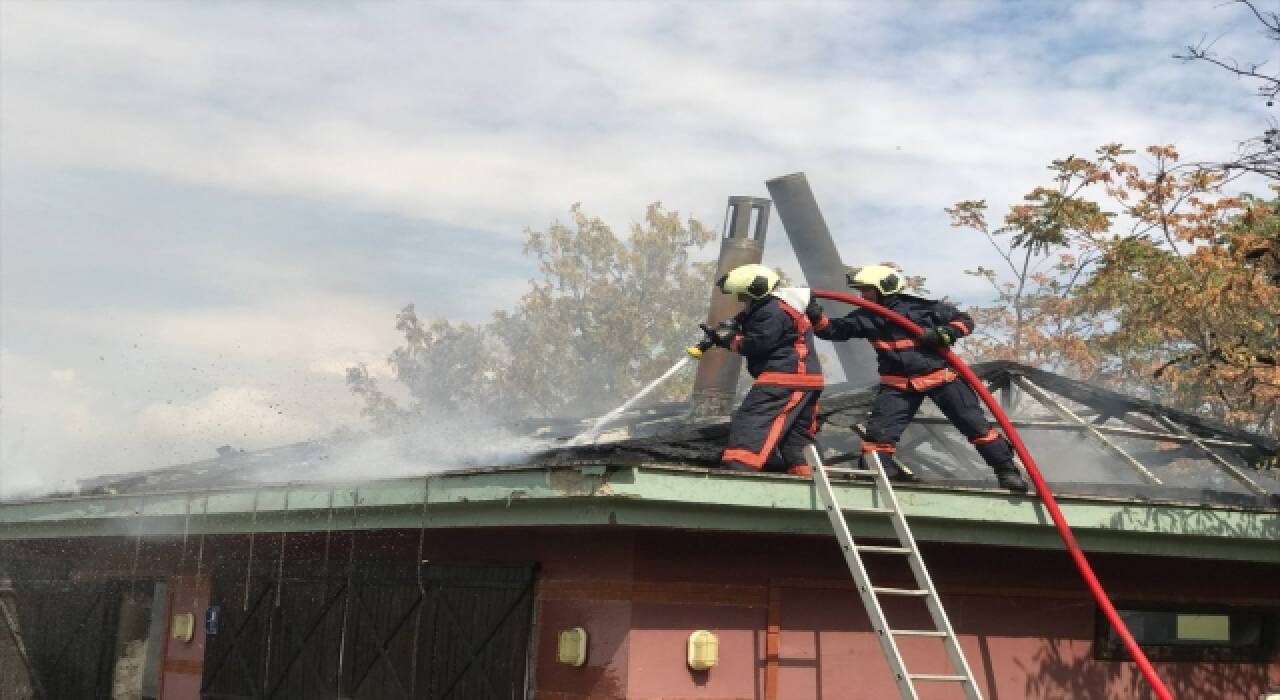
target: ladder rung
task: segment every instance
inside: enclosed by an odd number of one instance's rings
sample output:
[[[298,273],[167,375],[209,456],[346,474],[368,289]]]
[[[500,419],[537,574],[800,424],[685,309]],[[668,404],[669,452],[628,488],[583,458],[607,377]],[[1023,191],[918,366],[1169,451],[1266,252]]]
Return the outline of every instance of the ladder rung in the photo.
[[[845,475],[862,476],[867,476],[874,477],[877,473],[872,470],[850,468],[828,467],[825,470],[830,473]]]
[[[907,589],[891,588],[873,587],[873,591],[878,594],[886,595],[909,596],[925,596],[929,595],[929,591],[925,589]]]
[[[900,554],[911,554],[912,550],[907,547],[900,547],[869,545],[857,545],[858,551],[863,552],[879,553]]]
[[[916,696],[913,682],[960,682],[967,698],[981,697],[936,593],[928,578],[921,555],[900,511],[891,485],[883,482],[882,464],[874,453],[869,453],[868,469],[844,468],[826,468],[815,446],[805,447],[805,460],[816,473],[814,483],[855,582],[859,595],[866,607],[873,628],[878,634],[890,667],[904,695]],[[902,637],[938,638],[946,645],[954,666],[949,673],[908,673],[898,652],[897,645]],[[907,555],[917,578],[916,585],[928,588],[895,588],[874,586],[869,578],[860,553],[879,553]],[[878,596],[894,596],[922,598],[927,602],[934,630],[892,630],[884,614]],[[825,478],[828,473],[833,474],[875,477],[880,507],[843,508],[837,503],[830,480]],[[899,541],[889,545],[864,545],[854,542],[845,514],[879,514],[892,516]]]
[[[923,681],[966,682],[969,680],[967,676],[959,675],[933,674],[907,674],[912,681],[919,680]]]

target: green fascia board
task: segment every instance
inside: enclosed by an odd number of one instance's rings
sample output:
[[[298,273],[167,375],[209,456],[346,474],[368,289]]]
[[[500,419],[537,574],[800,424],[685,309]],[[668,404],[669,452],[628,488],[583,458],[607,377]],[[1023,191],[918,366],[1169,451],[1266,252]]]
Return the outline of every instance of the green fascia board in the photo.
[[[810,481],[802,478],[656,466],[607,467],[598,464],[569,468],[526,467],[439,473],[423,477],[338,484],[276,484],[200,491],[60,498],[0,503],[0,540],[98,536],[154,536],[404,528],[571,526],[624,526],[815,535],[830,535],[830,528]],[[1082,547],[1096,551],[1202,558],[1280,562],[1280,512],[1219,506],[1071,497],[1058,500]],[[1053,549],[1063,548],[1044,507],[1036,498],[996,490],[914,485],[895,489],[918,540]],[[840,503],[849,509],[879,506],[877,493],[869,482],[835,482]],[[883,516],[850,516],[856,537],[891,537],[892,531]]]

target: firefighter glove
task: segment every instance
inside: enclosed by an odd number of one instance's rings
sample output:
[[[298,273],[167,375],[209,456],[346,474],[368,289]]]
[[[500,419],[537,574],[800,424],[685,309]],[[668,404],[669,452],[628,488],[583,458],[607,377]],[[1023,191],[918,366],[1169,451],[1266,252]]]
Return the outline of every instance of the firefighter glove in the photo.
[[[926,330],[920,338],[920,343],[927,347],[934,348],[951,346],[956,339],[954,333],[945,327],[935,327]]]
[[[706,335],[713,345],[728,349],[732,339],[738,330],[736,324],[729,321],[722,321],[713,328],[703,324],[699,324]]]
[[[822,307],[818,302],[816,298],[812,298],[805,310],[806,315],[810,322],[817,325],[824,316],[824,311]]]

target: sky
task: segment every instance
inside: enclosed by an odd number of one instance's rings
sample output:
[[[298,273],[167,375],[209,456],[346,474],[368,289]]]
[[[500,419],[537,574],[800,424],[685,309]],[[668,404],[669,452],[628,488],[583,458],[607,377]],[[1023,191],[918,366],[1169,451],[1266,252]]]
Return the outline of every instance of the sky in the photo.
[[[1206,65],[1184,65],[1171,55],[1207,37],[1222,54],[1250,57],[1269,49],[1246,14],[1215,0],[1032,2],[597,2],[365,3],[0,0],[0,494],[66,486],[87,475],[133,471],[212,457],[219,445],[255,450],[364,426],[343,370],[360,361],[385,378],[397,310],[412,301],[422,317],[478,322],[515,303],[537,269],[520,251],[525,231],[565,219],[574,202],[623,231],[654,201],[718,227],[728,195],[766,195],[766,179],[805,171],[846,263],[893,261],[928,277],[930,289],[969,304],[989,301],[980,282],[962,272],[999,261],[981,238],[950,228],[943,208],[963,199],[985,199],[997,213],[1045,178],[1047,162],[1113,141],[1136,146],[1173,143],[1191,160],[1220,157],[1263,128],[1267,111],[1248,85]],[[764,260],[803,279],[775,220]]]

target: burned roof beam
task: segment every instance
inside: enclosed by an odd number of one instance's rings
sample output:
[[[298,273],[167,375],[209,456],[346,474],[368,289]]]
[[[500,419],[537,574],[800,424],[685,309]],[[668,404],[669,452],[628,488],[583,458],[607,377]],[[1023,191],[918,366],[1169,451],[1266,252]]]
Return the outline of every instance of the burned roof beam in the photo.
[[[1208,445],[1231,448],[1251,448],[1250,443],[1228,441],[1209,438],[1199,438],[1186,434],[1170,433],[1111,426],[1095,425],[1090,426],[1101,433],[1126,437],[1133,437],[1187,444],[1198,441]],[[1015,428],[1084,431],[1086,426],[1075,423],[1055,421],[1011,420]],[[928,417],[916,417],[913,422],[935,425],[950,425],[950,421],[944,418]]]
[[[1153,432],[1164,432],[1158,424],[1150,420],[1148,416],[1135,414],[1130,411],[1126,411],[1115,416],[1117,419],[1138,429]],[[1250,443],[1236,442],[1229,444],[1238,445],[1246,445],[1253,447]],[[1230,441],[1220,440],[1213,438],[1209,438],[1221,443],[1227,444]]]
[[[1180,433],[1190,438],[1190,442],[1202,451],[1217,465],[1248,489],[1258,495],[1268,495],[1268,491],[1262,487],[1237,468],[1207,446],[1204,441],[1189,435],[1167,417],[1159,415],[1155,417],[1170,430]]]
[[[1152,401],[1128,396],[1035,368],[1008,361],[994,361],[974,366],[974,371],[985,380],[997,379],[1001,374],[1010,374],[1033,379],[1038,385],[1078,403],[1095,407],[1104,405],[1108,407],[1123,406],[1129,411],[1166,416],[1185,426],[1193,434],[1199,437],[1227,437],[1246,442],[1270,455],[1276,455],[1280,450],[1280,446],[1274,438],[1229,427],[1190,413],[1168,407]]]
[[[1086,422],[1059,402],[1051,397],[1039,387],[1032,383],[1024,376],[1014,375],[1014,381],[1026,392],[1042,404],[1065,419],[1076,423],[1083,427],[1086,433],[1108,450],[1120,457],[1146,480],[1155,485],[1163,485],[1163,482],[1138,461],[1104,435],[1095,427]]]

